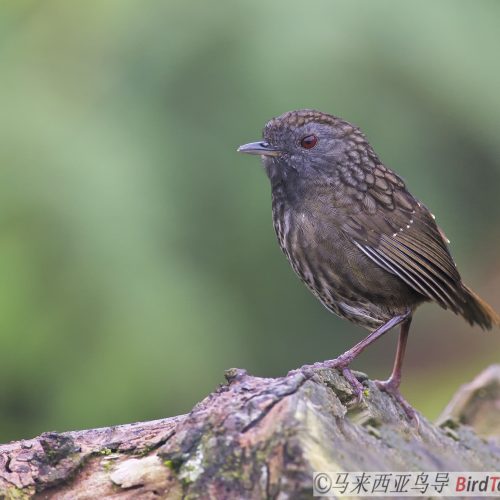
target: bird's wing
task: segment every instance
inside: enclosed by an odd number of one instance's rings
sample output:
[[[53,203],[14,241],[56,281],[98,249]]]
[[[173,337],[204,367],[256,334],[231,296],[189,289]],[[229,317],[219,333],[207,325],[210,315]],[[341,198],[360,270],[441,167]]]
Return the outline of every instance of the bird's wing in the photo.
[[[345,192],[343,197],[351,199],[350,207],[345,210],[341,228],[347,236],[367,257],[392,274],[396,275],[411,287],[426,297],[435,301],[445,308],[451,308],[455,313],[463,309],[463,292],[460,276],[447,247],[448,240],[437,225],[432,214],[406,190],[404,183],[398,176],[384,166],[379,164],[369,173],[365,175],[364,182],[355,187],[344,187],[352,193]]]

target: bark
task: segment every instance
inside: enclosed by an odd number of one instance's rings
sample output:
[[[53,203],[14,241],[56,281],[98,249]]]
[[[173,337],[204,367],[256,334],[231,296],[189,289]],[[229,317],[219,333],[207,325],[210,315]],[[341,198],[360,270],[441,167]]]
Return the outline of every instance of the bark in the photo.
[[[447,471],[500,470],[500,366],[492,366],[458,392],[436,425],[421,416],[419,426],[408,420],[402,408],[362,374],[357,374],[366,388],[364,402],[359,404],[354,401],[350,387],[336,371],[324,370],[308,380],[301,374],[275,379],[252,377],[243,370],[231,369],[226,372],[227,382],[193,408],[189,414],[160,420],[99,429],[59,433],[45,433],[36,438],[0,445],[0,496],[7,498],[85,499],[106,498],[126,499],[131,498],[251,498],[311,498],[313,471],[385,470],[390,471],[416,470],[427,471],[443,470]]]

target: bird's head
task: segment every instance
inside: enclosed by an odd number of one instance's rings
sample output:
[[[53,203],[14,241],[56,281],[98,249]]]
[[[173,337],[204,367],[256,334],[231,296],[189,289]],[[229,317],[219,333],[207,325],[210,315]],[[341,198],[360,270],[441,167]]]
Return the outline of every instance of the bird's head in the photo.
[[[360,130],[349,123],[337,117],[316,110],[304,109],[295,111],[290,111],[270,120],[264,127],[262,141],[246,144],[239,147],[238,152],[260,155],[262,159],[267,172],[272,182],[281,182],[291,179],[327,177],[332,175],[339,164],[346,164],[346,160],[360,160],[363,153],[367,153],[367,142]]]

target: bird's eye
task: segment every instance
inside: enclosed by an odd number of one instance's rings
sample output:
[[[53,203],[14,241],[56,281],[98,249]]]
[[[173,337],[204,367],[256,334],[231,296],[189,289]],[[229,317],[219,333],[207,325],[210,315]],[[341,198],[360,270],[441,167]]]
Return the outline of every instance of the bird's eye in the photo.
[[[301,147],[307,149],[311,149],[316,145],[317,141],[317,137],[314,135],[309,135],[302,138],[300,143]]]

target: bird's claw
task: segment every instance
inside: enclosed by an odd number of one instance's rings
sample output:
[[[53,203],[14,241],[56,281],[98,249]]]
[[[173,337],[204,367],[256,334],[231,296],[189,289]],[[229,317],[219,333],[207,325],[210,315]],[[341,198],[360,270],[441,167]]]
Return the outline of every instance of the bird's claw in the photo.
[[[315,363],[311,365],[304,365],[298,369],[288,372],[287,376],[292,376],[301,373],[308,379],[312,378],[319,369],[335,369],[341,372],[344,377],[351,387],[357,403],[359,404],[363,402],[364,387],[348,367],[343,360],[337,359],[330,360],[328,361]]]
[[[344,367],[342,370],[342,374],[347,381],[350,385],[353,391],[355,397],[358,404],[362,403],[364,399],[364,388],[362,384],[356,377],[348,367]]]
[[[385,381],[375,380],[374,382],[379,389],[393,396],[394,398],[399,404],[403,409],[406,415],[410,421],[414,422],[417,429],[419,428],[419,424],[420,422],[418,414],[414,408],[410,405],[402,395],[399,389],[399,386],[394,383],[390,380]]]
[[[318,366],[322,363],[316,363],[312,365],[304,365],[301,367],[297,369],[289,371],[287,374],[288,377],[294,376],[300,374],[302,374],[306,379],[310,379],[311,378],[315,375],[317,370],[322,367]]]

